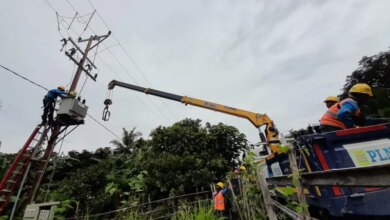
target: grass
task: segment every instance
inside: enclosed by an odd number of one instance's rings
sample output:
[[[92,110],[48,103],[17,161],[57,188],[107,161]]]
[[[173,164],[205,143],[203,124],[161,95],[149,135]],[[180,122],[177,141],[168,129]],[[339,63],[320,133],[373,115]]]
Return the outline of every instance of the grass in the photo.
[[[190,206],[191,205],[188,205],[182,204],[174,215],[172,219],[173,220],[222,220],[223,218],[215,216],[214,213],[213,207],[207,202],[200,202],[200,201],[195,204]]]

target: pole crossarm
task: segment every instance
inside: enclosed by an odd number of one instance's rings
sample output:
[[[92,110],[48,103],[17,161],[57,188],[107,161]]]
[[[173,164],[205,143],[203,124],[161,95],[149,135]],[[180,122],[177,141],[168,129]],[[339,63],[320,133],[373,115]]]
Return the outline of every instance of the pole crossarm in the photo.
[[[93,41],[98,41],[97,43],[89,48],[89,50],[91,50],[107,38],[111,35],[111,31],[109,31],[106,35],[102,35],[98,36],[97,35],[93,36],[91,36]],[[89,41],[89,38],[85,39],[82,39],[81,36],[78,40],[79,43]]]
[[[111,31],[109,31],[108,34],[99,36],[94,36],[94,40],[95,40],[99,41],[89,49],[91,50],[99,44],[106,39],[111,35]],[[80,38],[79,41],[80,43]]]
[[[83,67],[80,67],[84,73],[85,72],[93,81],[96,81],[97,75],[93,76],[90,73],[90,72]],[[66,52],[65,51],[65,55],[69,57],[76,65],[79,65],[79,61],[77,61],[73,56],[72,57],[70,53]]]
[[[307,186],[339,186],[372,187],[390,187],[390,163],[385,165],[381,165],[368,167],[350,168],[336,169],[324,171],[305,173],[301,174],[302,181],[302,185]],[[284,185],[292,185],[292,181],[290,176],[284,175],[282,176],[266,178],[269,185],[279,186]]]
[[[110,36],[111,35],[111,31],[110,30],[107,34],[99,36],[98,35],[92,36],[86,39],[79,38],[78,41],[79,43],[88,41],[87,45],[84,51],[82,51],[80,47],[76,44],[73,39],[69,37],[68,40],[72,43],[75,48],[72,48],[70,53],[65,51],[65,55],[69,57],[78,67],[78,68],[75,74],[74,80],[73,80],[71,85],[69,91],[75,91],[81,74],[81,72],[85,72],[89,77],[96,81],[97,75],[96,73],[93,77],[90,73],[93,66],[96,70],[97,69],[95,65],[88,57],[88,53],[95,47]],[[76,49],[82,54],[82,58],[78,61],[72,56],[76,53]],[[87,61],[89,68],[87,69],[84,68],[84,65],[86,61]],[[93,41],[98,41],[95,45],[91,45]],[[66,43],[66,39],[65,41],[63,47]]]
[[[79,52],[83,55],[84,55],[84,51],[81,50],[81,49],[71,37],[68,38],[68,39]],[[88,58],[86,58],[93,68],[94,67],[96,70],[97,68],[93,62],[87,57]],[[78,63],[79,62],[75,63],[78,64]],[[67,55],[68,57],[68,54]]]

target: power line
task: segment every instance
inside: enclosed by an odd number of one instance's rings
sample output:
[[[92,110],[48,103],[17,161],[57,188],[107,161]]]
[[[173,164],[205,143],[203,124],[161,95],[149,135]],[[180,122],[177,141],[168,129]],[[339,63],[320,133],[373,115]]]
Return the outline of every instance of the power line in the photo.
[[[76,13],[77,11],[73,5],[68,1],[70,0],[66,0],[67,2],[72,8]]]
[[[97,56],[102,63],[115,75],[121,80],[123,81],[121,77],[113,70],[111,66],[104,61],[104,59],[102,59],[99,55]],[[136,92],[135,94],[136,96],[142,104],[146,106],[149,111],[151,112],[154,117],[156,117],[156,119],[159,119],[159,117],[157,117],[155,111],[154,113],[143,100],[143,98],[142,100]]]
[[[109,129],[104,125],[102,124],[92,116],[88,113],[86,114],[91,118],[97,123],[100,125],[109,132],[119,139],[121,139],[121,137],[120,137]]]
[[[43,89],[47,91],[48,91],[50,90],[41,85],[23,76],[8,68],[0,64],[1,67],[6,70],[25,80]]]
[[[131,76],[131,75],[127,69],[119,60],[111,50],[112,49],[108,49],[109,52],[125,71],[128,75],[135,83],[136,85],[140,85],[139,84],[135,79],[135,78]],[[147,97],[155,108],[158,109],[159,109],[157,105],[151,100],[149,96],[147,96]],[[167,121],[169,122],[169,120],[167,116],[166,116],[164,112],[160,111],[160,112]]]
[[[122,80],[120,76],[114,71],[110,65],[105,62],[103,58],[98,54],[97,55],[97,56],[102,63],[115,75],[121,80]],[[148,110],[153,114],[156,119],[159,119],[155,112],[153,112],[143,100],[143,99],[140,98],[138,94],[136,94],[136,96],[140,101],[143,105],[145,105]],[[64,22],[68,27],[69,25],[63,18],[61,22],[60,20],[60,25],[65,29],[69,36],[71,35],[68,30],[63,23]],[[74,32],[74,33],[77,37],[78,35],[78,34],[76,30],[72,27],[69,28]],[[104,44],[105,48],[104,50],[109,50],[110,48],[105,45],[103,41],[103,46]],[[51,5],[49,6],[55,10],[53,6]],[[59,30],[60,35],[64,37],[60,31]],[[117,62],[121,63],[120,62],[119,59]],[[159,109],[155,106],[155,107],[157,110]],[[56,10],[55,12],[58,14],[58,13]],[[167,117],[166,120],[168,120]],[[91,28],[90,29],[93,31]],[[96,35],[96,32],[95,33]],[[131,78],[131,75],[130,76]]]
[[[60,24],[65,30],[68,34],[70,37],[69,29],[70,29],[74,32],[76,36],[80,36],[79,35],[76,30],[65,21],[61,15],[61,19]],[[139,96],[138,94],[135,94],[138,99],[140,100],[143,105],[145,105],[148,110],[153,114],[156,119],[160,119],[160,117],[156,115],[157,114],[153,111],[151,109]],[[151,99],[150,101],[150,97],[148,97],[149,101],[153,104],[154,108],[162,115],[164,116],[165,120],[167,120],[167,122],[170,122],[168,118],[166,116],[155,104]],[[110,70],[114,75],[118,76],[118,74],[105,62],[104,61],[99,54],[97,56]],[[130,74],[126,68],[119,60],[118,58],[114,57],[113,53],[111,52],[112,55],[121,66],[125,69],[128,74]],[[53,10],[57,14],[59,14],[57,10],[46,0],[45,1]],[[67,2],[72,8],[76,13],[78,13],[75,7],[68,1]],[[107,47],[105,43],[104,42],[102,43],[105,48],[105,50],[107,50],[111,51],[109,48],[113,46]],[[96,33],[91,26],[88,26],[88,30],[89,28],[95,35]],[[134,78],[130,75],[128,76],[132,79]],[[81,16],[80,19],[81,19],[85,22],[83,18]],[[70,28],[65,27],[64,23]],[[61,36],[63,36],[60,31],[59,32]]]
[[[97,55],[97,56],[102,63],[107,66],[108,69],[115,75],[121,79],[121,77],[114,71],[110,65],[105,62],[103,58],[98,54]],[[121,139],[119,136],[114,133],[109,129],[102,124],[97,120],[90,115],[88,113],[88,116],[92,118],[94,121],[100,125],[119,139]],[[158,118],[155,114],[146,104],[136,93],[136,96],[147,108],[154,116],[158,119]],[[61,21],[61,25],[66,28],[65,29],[69,36],[70,36],[70,34],[68,30],[63,24]],[[70,29],[77,35],[79,35],[78,34],[75,29],[71,27]],[[109,49],[108,50],[111,48],[107,48],[107,46],[103,43],[106,48],[105,49],[105,50]],[[61,20],[64,22],[69,26],[65,20],[63,19]],[[53,6],[51,5],[50,4],[51,8],[52,8],[55,10]],[[90,26],[89,28],[96,34],[92,29]],[[58,13],[57,11],[54,12]],[[61,32],[60,34],[62,35]]]
[[[48,0],[45,0],[46,4],[50,6],[48,7],[50,7],[55,11],[57,10],[50,4]]]
[[[148,79],[147,79],[145,74],[140,68],[132,57],[124,47],[114,33],[112,33],[112,35],[114,38],[118,43],[118,44],[122,49],[125,53],[129,59],[133,64],[136,68],[138,72],[142,75],[146,82],[151,86],[151,84]],[[107,29],[111,29],[109,27],[99,12],[96,8],[92,3],[90,0],[88,0],[88,1],[93,9],[95,10],[98,16],[106,27]]]
[[[23,76],[8,68],[0,64],[0,68],[1,67],[6,70],[10,72],[27,81],[33,84],[34,85],[39,87],[47,91],[50,91],[47,88]],[[94,118],[94,117],[87,113],[87,115],[109,132],[115,136],[116,138],[121,139],[119,136],[102,124]]]
[[[149,80],[147,79],[146,75],[141,69],[134,59],[123,45],[116,36],[115,33],[112,33],[112,35],[117,42],[128,58],[145,80],[148,85],[152,87],[153,87]],[[96,8],[90,0],[88,0],[88,1],[93,9],[97,12],[96,13],[106,27],[106,28],[110,30],[109,26],[108,25],[105,21],[104,19]],[[160,100],[173,117],[177,120],[175,115],[172,111],[166,104],[163,100]]]
[[[138,84],[134,77],[133,78],[128,70],[123,64],[115,55],[110,48],[108,48],[104,42],[102,43],[106,50],[108,50],[112,56],[116,61],[125,71],[130,78],[138,85]],[[167,121],[167,122],[171,122],[170,121],[166,115],[162,112],[150,98],[149,96],[148,98],[149,100],[152,104],[160,113]],[[68,0],[66,0],[67,2],[72,8],[76,13],[78,12],[71,2]],[[96,33],[91,26],[88,26],[88,30],[89,28],[95,35]],[[116,36],[115,39],[116,39],[118,44],[121,45],[121,43],[117,40]],[[141,101],[142,99],[138,96],[137,94],[137,99],[138,97]],[[144,105],[148,106],[147,105],[142,101]],[[175,118],[174,114],[172,112],[173,117]],[[106,24],[106,28],[109,29],[107,25]],[[95,8],[96,13],[98,13],[96,9]],[[84,20],[82,17],[81,19],[84,21]]]

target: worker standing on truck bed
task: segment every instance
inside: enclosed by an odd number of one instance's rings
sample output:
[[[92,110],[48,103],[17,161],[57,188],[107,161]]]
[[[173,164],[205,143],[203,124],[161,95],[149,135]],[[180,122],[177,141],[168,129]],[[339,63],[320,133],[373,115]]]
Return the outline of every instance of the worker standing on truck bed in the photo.
[[[54,121],[53,118],[56,100],[58,98],[56,97],[75,96],[75,93],[70,94],[66,92],[65,93],[65,88],[64,86],[60,86],[55,89],[50,90],[47,94],[47,95],[44,96],[43,103],[44,111],[43,109],[42,121],[41,125],[46,125],[47,121],[49,125],[53,124]]]
[[[339,98],[334,96],[328,96],[324,101],[324,102],[326,105],[328,109],[335,104],[339,102]]]
[[[362,113],[359,106],[366,102],[369,98],[373,96],[372,90],[370,86],[364,83],[358,83],[353,86],[349,91],[349,96],[345,99],[340,102],[335,104],[329,108],[327,112],[323,115],[320,121],[320,128],[321,132],[327,132],[345,129],[359,127],[356,125],[367,125],[382,122],[381,120],[369,119],[365,118]]]

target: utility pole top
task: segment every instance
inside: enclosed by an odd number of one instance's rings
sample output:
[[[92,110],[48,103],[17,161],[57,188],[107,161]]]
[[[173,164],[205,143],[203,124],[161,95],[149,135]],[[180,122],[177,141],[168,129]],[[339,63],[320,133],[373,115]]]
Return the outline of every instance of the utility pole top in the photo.
[[[76,91],[77,86],[81,73],[81,72],[85,72],[89,77],[96,81],[97,74],[94,76],[91,75],[92,67],[96,69],[95,65],[88,57],[88,52],[110,36],[111,32],[109,30],[108,34],[100,36],[91,36],[87,39],[78,39],[78,43],[88,41],[87,45],[84,51],[82,51],[75,41],[71,38],[61,40],[63,43],[62,48],[63,49],[69,40],[74,46],[69,52],[65,50],[65,55],[69,57],[78,67],[69,90],[69,92]],[[68,123],[69,124],[62,124],[54,125],[51,129],[51,134],[48,140],[47,146],[45,150],[44,154],[37,168],[38,172],[36,172],[32,187],[28,194],[28,197],[25,204],[32,203],[35,199],[36,195],[38,191],[48,164],[50,158],[54,150],[55,145],[57,144],[57,140],[60,134],[65,131],[68,126],[73,125]],[[71,102],[62,102],[69,104],[64,106],[84,106],[85,101],[81,102],[82,101],[75,99],[71,99],[77,101]],[[77,51],[79,51],[82,55],[82,57],[78,62],[74,56]],[[87,107],[84,107],[85,112],[83,114],[83,118],[86,115]],[[86,65],[87,69],[83,67],[86,61],[89,63]],[[91,45],[93,41],[97,41],[95,45]],[[80,104],[77,105],[71,104],[76,102]],[[60,106],[60,112],[62,106]]]
[[[80,43],[84,42],[88,42],[86,47],[84,51],[81,50],[81,49],[74,40],[70,37],[68,38],[68,42],[69,41],[73,44],[74,48],[71,49],[70,52],[66,51],[65,55],[69,57],[78,67],[71,85],[69,91],[76,91],[76,88],[80,77],[82,72],[86,73],[89,77],[95,81],[96,81],[97,75],[96,73],[93,77],[91,74],[92,67],[96,69],[96,67],[94,63],[88,58],[88,53],[111,35],[111,31],[110,30],[107,34],[99,36],[98,35],[92,36],[86,39],[79,38],[78,41]],[[78,51],[82,54],[82,58],[78,61],[74,58],[74,54]],[[92,45],[92,41],[97,41],[96,44]],[[67,42],[67,40],[63,39],[64,43],[64,46]],[[88,64],[84,65],[87,60]],[[84,67],[88,67],[87,69]]]

